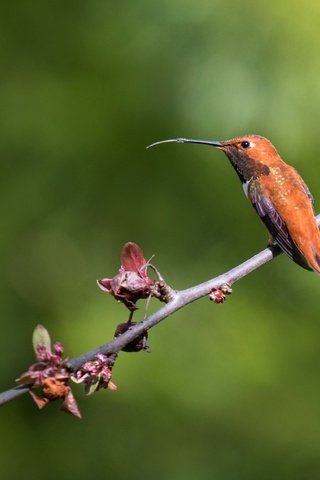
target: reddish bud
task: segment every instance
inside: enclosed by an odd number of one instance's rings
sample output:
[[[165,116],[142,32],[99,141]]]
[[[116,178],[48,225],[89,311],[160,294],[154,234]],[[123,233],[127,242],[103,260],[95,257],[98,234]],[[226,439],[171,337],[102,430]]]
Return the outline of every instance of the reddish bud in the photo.
[[[140,299],[145,299],[152,295],[155,282],[147,274],[147,267],[148,265],[139,246],[133,242],[129,242],[124,245],[121,254],[121,265],[118,274],[114,277],[97,280],[98,286],[105,292],[113,296],[116,300],[125,304],[130,311],[133,311],[137,309],[136,302]]]
[[[81,418],[78,406],[69,386],[67,384],[69,380],[70,374],[64,366],[64,360],[62,359],[63,347],[61,343],[57,341],[51,348],[51,342],[49,334],[43,326],[38,325],[33,334],[33,344],[36,355],[38,361],[30,366],[28,370],[17,379],[17,383],[26,384],[30,383],[39,388],[42,396],[38,396],[34,391],[30,390],[30,394],[37,406],[41,409],[50,402],[59,399],[63,399],[62,410]]]
[[[83,383],[85,387],[85,391],[88,396],[96,391],[97,391],[101,388],[108,388],[111,390],[116,390],[117,388],[112,382],[112,388],[109,384],[112,377],[112,372],[108,357],[102,354],[97,354],[94,360],[86,362],[76,371],[71,375],[70,379],[76,383]]]
[[[224,303],[226,299],[226,295],[228,295],[232,293],[232,289],[230,285],[229,284],[225,284],[218,288],[213,288],[210,293],[209,296],[210,300],[218,304]]]
[[[53,350],[55,354],[56,355],[60,357],[62,357],[63,352],[64,350],[63,345],[59,342],[55,342],[53,346]]]

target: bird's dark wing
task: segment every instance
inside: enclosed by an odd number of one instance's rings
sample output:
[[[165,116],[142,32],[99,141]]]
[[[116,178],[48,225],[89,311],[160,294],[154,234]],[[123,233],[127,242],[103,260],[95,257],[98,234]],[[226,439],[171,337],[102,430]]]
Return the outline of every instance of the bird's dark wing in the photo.
[[[256,180],[252,180],[249,185],[248,192],[248,196],[257,212],[270,233],[277,244],[281,249],[285,253],[295,262],[304,268],[311,270],[310,267],[292,239],[286,225],[271,200],[262,193],[261,188]]]

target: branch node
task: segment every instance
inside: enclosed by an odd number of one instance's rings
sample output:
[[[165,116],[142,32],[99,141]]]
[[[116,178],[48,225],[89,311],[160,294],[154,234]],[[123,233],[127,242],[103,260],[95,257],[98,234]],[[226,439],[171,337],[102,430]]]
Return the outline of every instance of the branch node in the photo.
[[[153,296],[157,298],[161,301],[165,303],[169,303],[170,302],[176,297],[177,293],[177,291],[173,289],[167,284],[162,276],[159,271],[153,264],[149,263],[149,267],[153,270],[157,278],[157,281],[155,285],[154,291],[152,292]]]
[[[232,289],[230,284],[226,283],[219,286],[221,287],[216,288],[212,288],[212,289],[209,295],[209,299],[215,303],[217,304],[221,304],[225,302],[226,298],[226,296],[231,294],[232,293]]]

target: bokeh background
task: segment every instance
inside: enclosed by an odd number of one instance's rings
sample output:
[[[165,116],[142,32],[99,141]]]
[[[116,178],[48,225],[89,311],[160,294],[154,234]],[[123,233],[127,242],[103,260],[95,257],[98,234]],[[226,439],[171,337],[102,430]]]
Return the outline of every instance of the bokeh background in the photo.
[[[46,325],[53,339],[62,341],[70,358],[111,339],[116,324],[127,319],[126,309],[98,290],[94,279],[116,274],[121,246],[128,240],[139,242],[147,258],[156,253],[155,263],[173,288],[186,288],[232,268],[265,247],[268,236],[244,196],[238,179],[223,155],[204,146],[170,144],[146,151],[145,146],[156,140],[181,136],[224,139],[247,133],[259,133],[271,138],[285,159],[300,171],[314,195],[316,211],[320,210],[319,122],[320,114],[319,2],[271,0],[267,2],[216,0],[120,0],[4,2],[0,5],[1,86],[0,90],[1,220],[0,250],[1,390],[11,388],[15,379],[34,359],[30,338],[37,322]],[[1,476],[6,479],[129,479],[212,479],[227,480],[314,479],[320,477],[320,362],[319,278],[281,256],[236,284],[233,294],[223,306],[214,305],[205,299],[185,308],[150,332],[151,354],[121,354],[113,374],[118,392],[101,392],[88,399],[78,387],[74,387],[83,416],[81,421],[61,413],[57,403],[40,412],[26,395],[1,408]],[[143,318],[143,304],[135,319]],[[160,307],[154,301],[150,310]]]

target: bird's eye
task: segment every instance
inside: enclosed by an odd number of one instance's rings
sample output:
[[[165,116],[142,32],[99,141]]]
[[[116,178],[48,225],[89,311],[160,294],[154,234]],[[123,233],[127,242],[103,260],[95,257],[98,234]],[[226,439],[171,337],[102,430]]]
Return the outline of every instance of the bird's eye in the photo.
[[[248,141],[243,141],[242,143],[241,141],[241,146],[246,149],[247,148],[251,147],[250,146],[250,142]]]

